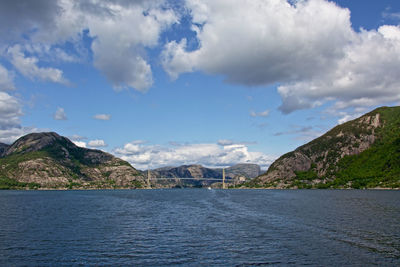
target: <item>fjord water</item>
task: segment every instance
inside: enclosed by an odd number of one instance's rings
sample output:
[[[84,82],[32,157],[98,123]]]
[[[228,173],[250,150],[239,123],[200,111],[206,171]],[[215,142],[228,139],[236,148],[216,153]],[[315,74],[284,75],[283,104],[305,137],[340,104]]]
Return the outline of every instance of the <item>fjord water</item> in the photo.
[[[400,191],[312,190],[235,190],[174,189],[170,190],[54,191],[0,191],[0,266],[38,265],[42,266],[81,265],[124,265],[157,266],[177,265],[208,266],[312,265],[328,266],[351,265],[362,266],[371,265],[400,266]]]

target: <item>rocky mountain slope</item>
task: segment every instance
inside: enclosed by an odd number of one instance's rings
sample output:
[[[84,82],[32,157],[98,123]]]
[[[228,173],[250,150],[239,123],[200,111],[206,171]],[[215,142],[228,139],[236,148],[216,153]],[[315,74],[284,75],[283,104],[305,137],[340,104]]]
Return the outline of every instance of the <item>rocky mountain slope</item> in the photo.
[[[247,186],[254,187],[293,188],[370,188],[378,187],[389,188],[400,188],[400,107],[381,107],[359,118],[336,127],[320,137],[282,156],[271,165],[266,173],[252,180]]]
[[[134,188],[145,186],[144,177],[128,163],[109,154],[99,150],[88,149],[79,147],[74,144],[68,139],[53,132],[47,132],[45,133],[34,133],[21,137],[10,146],[4,145],[0,145],[0,185],[4,188],[32,187],[53,188]]]
[[[159,177],[191,177],[218,178],[222,178],[222,168],[208,168],[201,165],[184,165],[177,167],[164,167],[156,169],[150,171]],[[232,178],[239,175],[249,178],[253,178],[258,176],[261,173],[260,166],[256,164],[237,164],[227,168],[225,168],[225,176],[228,178]]]
[[[247,178],[254,178],[260,175],[261,174],[261,170],[260,166],[256,164],[251,164],[248,163],[244,164],[237,164],[233,166],[229,167],[225,169],[226,175],[230,176],[231,177],[239,176],[243,176]]]
[[[150,176],[153,177],[178,178],[176,177],[195,178],[192,180],[169,179],[165,181],[160,181],[154,186],[169,187],[198,187],[211,186],[212,184],[216,184],[220,185],[222,181],[222,168],[212,169],[214,168],[207,168],[201,165],[184,165],[176,167],[164,167],[151,170]],[[225,169],[225,177],[228,184],[245,180],[249,178],[257,177],[260,173],[260,166],[256,164],[238,164]],[[213,181],[196,180],[196,178],[216,178],[221,180]],[[147,177],[147,170],[142,173]]]

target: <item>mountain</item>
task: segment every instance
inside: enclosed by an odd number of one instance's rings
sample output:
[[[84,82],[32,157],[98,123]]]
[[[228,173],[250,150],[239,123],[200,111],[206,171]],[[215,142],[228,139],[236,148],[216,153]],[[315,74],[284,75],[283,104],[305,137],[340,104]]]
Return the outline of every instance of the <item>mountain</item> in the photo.
[[[215,168],[217,169],[203,167],[202,165],[183,165],[176,167],[164,167],[151,170],[150,175],[152,177],[179,178],[194,178],[193,180],[189,180],[169,179],[165,181],[159,181],[154,186],[167,187],[200,187],[209,186],[213,184],[220,185],[222,181],[222,168]],[[252,178],[257,177],[260,173],[260,166],[256,164],[238,164],[225,169],[225,177],[227,183],[238,182],[237,179],[242,178],[241,180],[246,180],[246,178]],[[216,178],[221,180],[200,180],[195,178]],[[147,170],[142,174],[147,176]]]
[[[400,107],[381,107],[356,119],[337,126],[322,136],[282,156],[273,163],[265,173],[245,185],[249,187],[292,188],[400,188]]]
[[[9,145],[2,143],[0,143],[0,157],[2,155],[9,146]]]
[[[202,187],[209,186],[213,183],[219,182],[218,181],[202,180],[197,178],[214,178],[221,179],[222,183],[222,170],[221,173],[213,169],[207,168],[200,165],[184,165],[177,167],[164,167],[156,169],[150,171],[150,177],[177,178],[194,178],[189,180],[172,179],[152,181],[152,185],[155,187]],[[147,178],[147,171],[145,174]]]
[[[231,177],[239,176],[243,176],[247,178],[254,178],[260,175],[261,173],[261,169],[259,165],[255,164],[249,164],[245,163],[247,164],[237,164],[233,166],[229,167],[225,169],[226,175],[230,176]]]
[[[78,147],[68,139],[53,132],[45,132],[43,133],[34,133],[21,137],[10,146],[4,145],[0,146],[1,155],[0,162],[0,187],[5,188],[31,187],[56,188],[135,188],[144,186],[144,177],[127,162],[122,160],[102,151]]]
[[[152,175],[156,175],[158,177],[165,177],[172,178],[176,177],[197,178],[221,178],[222,180],[222,172],[220,173],[217,171],[213,169],[207,168],[200,165],[181,165],[183,166],[175,167],[169,167],[152,170]]]

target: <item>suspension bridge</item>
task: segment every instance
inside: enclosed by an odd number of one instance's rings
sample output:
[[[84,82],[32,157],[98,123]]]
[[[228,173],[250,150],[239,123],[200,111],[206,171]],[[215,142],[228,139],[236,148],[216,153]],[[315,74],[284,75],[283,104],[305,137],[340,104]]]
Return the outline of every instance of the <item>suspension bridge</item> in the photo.
[[[222,179],[221,178],[214,178],[194,177],[151,177],[151,172],[148,168],[147,173],[147,184],[148,188],[151,188],[151,180],[184,180],[203,181],[222,181],[222,189],[226,189],[226,184],[225,169],[222,169]]]

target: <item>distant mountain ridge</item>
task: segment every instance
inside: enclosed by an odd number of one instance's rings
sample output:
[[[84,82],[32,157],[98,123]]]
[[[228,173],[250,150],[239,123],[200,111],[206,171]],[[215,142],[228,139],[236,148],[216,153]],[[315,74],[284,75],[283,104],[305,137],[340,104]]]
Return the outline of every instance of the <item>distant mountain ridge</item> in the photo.
[[[337,126],[322,136],[282,156],[273,163],[265,173],[245,185],[249,187],[287,188],[400,188],[400,107],[381,107],[356,119]]]
[[[144,186],[144,179],[138,171],[136,170],[127,162],[117,158],[112,155],[99,150],[89,149],[78,147],[68,139],[53,132],[45,132],[43,133],[35,133],[29,134],[20,138],[11,145],[0,144],[0,182],[6,187],[7,184],[16,187],[26,185],[35,185],[36,187],[55,188],[121,188],[125,187],[134,188]]]
[[[221,186],[223,174],[222,168],[209,168],[196,164],[191,165],[183,165],[176,167],[164,167],[151,170],[150,175],[151,177],[176,178],[195,178],[192,180],[186,180],[172,179],[164,181],[158,181],[154,186],[165,187],[201,187],[215,185]],[[261,173],[260,165],[255,164],[238,164],[225,169],[225,176],[227,184],[238,183],[257,176]],[[214,178],[220,180],[212,180],[210,181],[198,179],[199,178]],[[143,171],[142,174],[147,177],[147,171]]]
[[[222,178],[222,168],[209,168],[196,164],[191,165],[183,165],[176,167],[163,167],[151,170],[152,176],[164,177],[173,178],[177,177],[200,178],[198,177],[207,178]],[[237,164],[230,167],[225,168],[225,178],[233,178],[236,176],[243,176],[247,178],[253,178],[258,176],[261,172],[260,166],[256,164]]]

